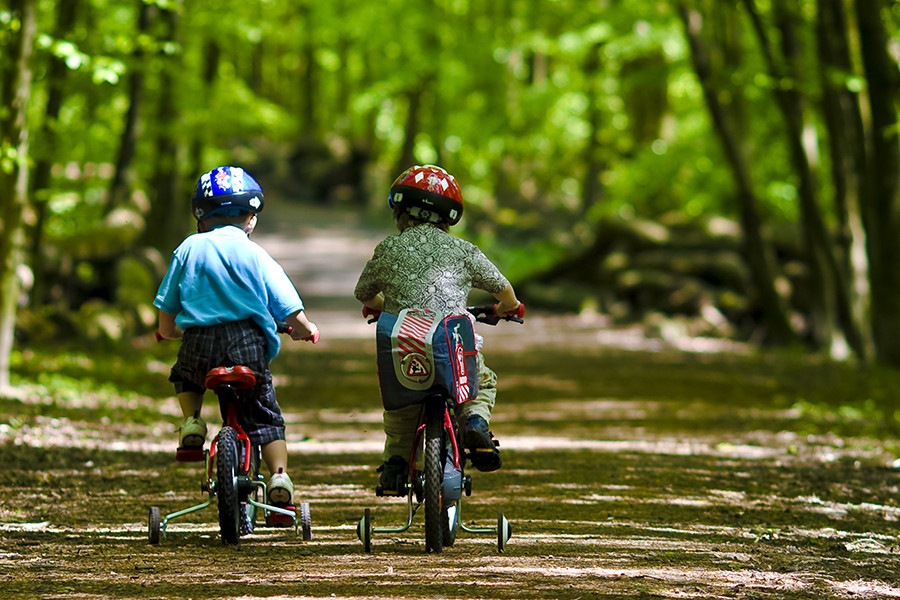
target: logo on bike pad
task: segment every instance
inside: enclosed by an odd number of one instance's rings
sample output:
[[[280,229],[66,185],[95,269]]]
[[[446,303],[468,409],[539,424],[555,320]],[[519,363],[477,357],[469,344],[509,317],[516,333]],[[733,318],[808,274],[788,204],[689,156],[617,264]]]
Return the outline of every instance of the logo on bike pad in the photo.
[[[428,389],[434,382],[433,336],[440,322],[439,315],[432,311],[421,309],[405,309],[399,314],[392,332],[392,344],[395,363],[395,373],[402,384],[409,389]]]
[[[426,357],[422,354],[416,353],[409,353],[401,358],[401,371],[406,378],[420,383],[428,380],[431,375],[431,371],[430,364]]]

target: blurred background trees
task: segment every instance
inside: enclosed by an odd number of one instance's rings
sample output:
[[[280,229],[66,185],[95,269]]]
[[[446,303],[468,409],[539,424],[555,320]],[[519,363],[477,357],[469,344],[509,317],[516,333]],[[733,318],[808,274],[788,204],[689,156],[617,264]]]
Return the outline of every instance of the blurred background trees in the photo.
[[[889,0],[595,1],[349,0],[278,2],[270,0],[8,0],[0,5],[0,136],[0,294],[0,357],[9,354],[14,328],[19,343],[72,329],[86,335],[126,338],[153,326],[152,292],[173,248],[193,227],[186,203],[198,174],[222,163],[248,168],[272,197],[362,213],[383,213],[386,188],[395,175],[413,163],[440,163],[463,185],[467,214],[458,233],[478,243],[514,280],[530,305],[569,311],[595,310],[623,323],[666,318],[690,334],[721,335],[900,364],[900,297],[897,109],[900,5]]]

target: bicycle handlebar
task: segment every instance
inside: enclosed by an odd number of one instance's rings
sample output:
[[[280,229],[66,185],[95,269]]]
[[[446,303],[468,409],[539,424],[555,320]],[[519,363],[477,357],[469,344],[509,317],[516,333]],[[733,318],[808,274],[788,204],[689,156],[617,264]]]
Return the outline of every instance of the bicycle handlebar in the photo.
[[[276,329],[277,333],[290,334],[293,329],[290,325],[283,321],[276,321]],[[319,332],[318,329],[312,335],[302,339],[305,341],[310,341],[314,344],[318,342],[319,338]],[[161,335],[158,329],[153,332],[155,337],[155,338],[158,343],[162,342],[165,338]]]
[[[498,304],[477,307],[475,306],[467,307],[467,311],[474,316],[476,321],[491,325],[496,325],[502,320],[510,322],[524,323],[525,305],[520,303],[517,309],[513,312],[502,316],[498,315],[496,311]],[[362,312],[363,317],[368,318],[368,323],[375,323],[382,312],[363,305]]]
[[[515,311],[502,316],[497,314],[497,310],[498,304],[477,307],[475,306],[467,307],[468,311],[475,316],[476,321],[492,325],[496,325],[502,320],[509,322],[524,323],[525,305],[520,303]]]
[[[278,333],[290,334],[293,330],[292,326],[282,321],[276,321],[276,329]],[[320,335],[319,330],[317,329],[313,334],[301,339],[304,341],[308,341],[314,344],[318,342]]]

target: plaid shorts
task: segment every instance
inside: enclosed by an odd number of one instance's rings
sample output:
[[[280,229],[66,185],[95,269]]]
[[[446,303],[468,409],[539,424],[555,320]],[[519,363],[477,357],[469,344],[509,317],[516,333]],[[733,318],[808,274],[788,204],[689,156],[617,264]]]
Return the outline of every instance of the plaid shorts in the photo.
[[[272,441],[285,439],[285,427],[280,407],[277,402],[267,359],[267,341],[261,328],[252,319],[204,327],[190,327],[184,333],[177,360],[171,371],[169,379],[174,385],[176,393],[191,392],[203,394],[205,390],[204,382],[208,372],[215,367],[242,365],[250,368],[256,373],[256,386],[238,392],[237,416],[241,425],[254,444],[264,445]]]

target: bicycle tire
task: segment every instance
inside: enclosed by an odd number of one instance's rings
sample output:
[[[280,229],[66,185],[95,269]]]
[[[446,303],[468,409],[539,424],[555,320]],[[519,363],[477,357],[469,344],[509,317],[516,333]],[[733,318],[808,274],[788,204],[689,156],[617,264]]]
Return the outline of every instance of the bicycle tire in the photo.
[[[155,506],[151,506],[149,509],[148,528],[148,542],[153,545],[159,544],[161,536],[161,515],[159,507]]]
[[[216,453],[216,492],[218,504],[220,531],[222,542],[227,545],[237,545],[239,540],[241,515],[238,483],[239,467],[238,463],[239,457],[237,432],[233,428],[226,426],[219,432]]]
[[[443,549],[445,522],[442,516],[443,468],[442,451],[444,446],[443,433],[443,413],[438,410],[429,411],[426,422],[425,435],[424,470],[425,508],[426,552],[440,553]]]
[[[312,524],[310,506],[308,502],[302,502],[297,509],[297,515],[300,519],[301,531],[303,541],[308,541],[312,540]]]
[[[241,507],[241,526],[240,535],[245,536],[254,533],[257,514],[257,507],[249,502],[247,499],[258,500],[259,494],[259,488],[255,485],[253,485],[245,491],[241,491],[240,499]],[[251,444],[250,449],[250,471],[247,475],[250,482],[254,482],[259,479],[260,459],[260,447]],[[243,466],[243,456],[240,456],[241,461],[240,465]]]

